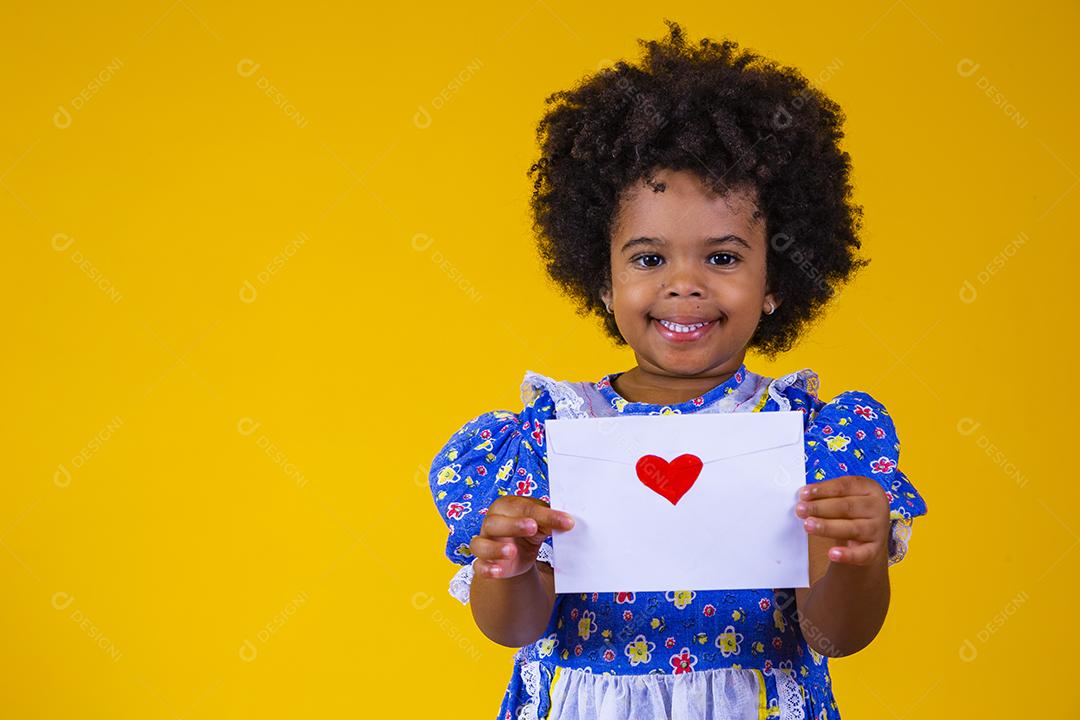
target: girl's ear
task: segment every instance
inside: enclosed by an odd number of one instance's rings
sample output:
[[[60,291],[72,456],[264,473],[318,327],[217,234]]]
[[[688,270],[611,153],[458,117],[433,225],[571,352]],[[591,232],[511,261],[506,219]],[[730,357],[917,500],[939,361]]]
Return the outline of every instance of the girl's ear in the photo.
[[[772,314],[775,310],[779,308],[783,300],[773,293],[766,293],[763,302],[763,313]]]
[[[611,306],[612,298],[612,293],[610,289],[604,289],[600,291],[600,296],[604,304],[609,307]]]

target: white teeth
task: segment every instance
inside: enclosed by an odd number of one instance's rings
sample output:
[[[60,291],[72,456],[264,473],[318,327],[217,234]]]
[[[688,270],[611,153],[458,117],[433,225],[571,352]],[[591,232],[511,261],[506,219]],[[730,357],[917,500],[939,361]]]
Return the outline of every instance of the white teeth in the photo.
[[[682,333],[687,333],[705,326],[708,323],[696,323],[692,325],[683,325],[660,319],[658,321],[667,328],[675,332]]]

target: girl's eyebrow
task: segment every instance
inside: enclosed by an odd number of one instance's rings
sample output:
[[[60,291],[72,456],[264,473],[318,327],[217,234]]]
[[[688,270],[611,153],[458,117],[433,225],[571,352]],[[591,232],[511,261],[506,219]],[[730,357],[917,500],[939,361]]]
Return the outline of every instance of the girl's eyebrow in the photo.
[[[715,245],[727,243],[733,243],[740,244],[748,250],[752,250],[750,244],[742,238],[733,234],[726,234],[728,235],[706,238],[705,245]],[[665,241],[661,238],[641,236],[630,240],[620,249],[624,253],[628,250],[641,245],[664,245]]]

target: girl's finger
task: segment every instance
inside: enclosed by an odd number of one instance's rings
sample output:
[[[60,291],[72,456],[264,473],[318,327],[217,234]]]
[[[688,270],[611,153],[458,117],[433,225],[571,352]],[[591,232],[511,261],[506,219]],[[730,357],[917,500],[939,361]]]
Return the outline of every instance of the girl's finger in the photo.
[[[473,563],[474,573],[485,577],[496,578],[500,578],[504,576],[505,571],[504,567],[496,563],[477,558]]]
[[[855,496],[844,496],[811,501],[800,501],[796,506],[796,513],[799,517],[840,518],[875,518],[876,504],[870,496],[857,495]]]
[[[875,539],[872,522],[859,519],[824,519],[816,517],[808,517],[804,522],[804,527],[809,534],[819,535],[837,540],[848,540],[871,541]]]
[[[511,539],[494,539],[481,536],[475,536],[470,543],[470,549],[476,557],[482,560],[495,563],[501,560],[507,560],[513,558],[516,553],[516,547]]]
[[[485,537],[527,537],[538,533],[538,523],[534,518],[496,514],[487,513],[481,527],[481,534]]]
[[[549,507],[537,504],[530,504],[526,510],[526,516],[535,520],[538,525],[537,534],[550,535],[556,530],[570,530],[574,524],[573,518],[567,513],[553,509]]]
[[[874,554],[874,546],[870,543],[859,543],[854,546],[838,546],[831,548],[828,553],[829,559],[835,562],[857,565],[867,565],[873,560]]]
[[[825,481],[808,484],[800,490],[799,498],[805,500],[813,500],[850,495],[867,495],[866,488],[857,476],[842,476]]]

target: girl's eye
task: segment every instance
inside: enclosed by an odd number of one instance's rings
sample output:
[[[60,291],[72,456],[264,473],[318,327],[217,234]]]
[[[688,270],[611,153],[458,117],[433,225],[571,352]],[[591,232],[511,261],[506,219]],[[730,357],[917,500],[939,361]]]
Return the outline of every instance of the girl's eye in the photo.
[[[643,254],[637,256],[633,258],[633,262],[640,264],[642,260],[652,259],[663,260],[660,256],[656,254]],[[656,267],[656,264],[645,263],[643,266],[646,267]]]
[[[724,266],[728,266],[733,264],[738,261],[739,257],[730,253],[723,252],[725,253],[716,253],[711,256],[710,255],[710,259],[716,257],[729,258],[731,262],[720,263]]]
[[[662,256],[654,253],[646,253],[634,257],[631,261],[641,267],[649,268],[656,267],[663,262]],[[724,267],[733,265],[739,261],[739,256],[726,252],[719,252],[710,256],[710,260],[717,257],[726,259],[726,261],[714,264]]]

